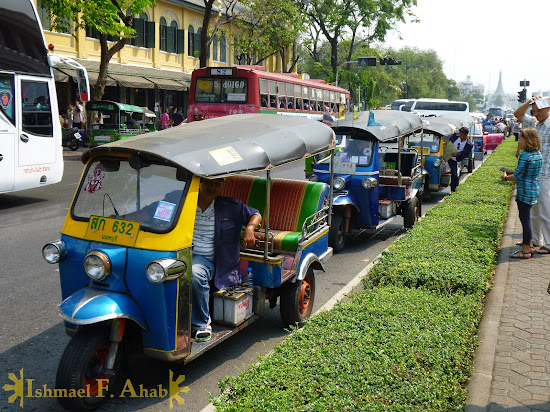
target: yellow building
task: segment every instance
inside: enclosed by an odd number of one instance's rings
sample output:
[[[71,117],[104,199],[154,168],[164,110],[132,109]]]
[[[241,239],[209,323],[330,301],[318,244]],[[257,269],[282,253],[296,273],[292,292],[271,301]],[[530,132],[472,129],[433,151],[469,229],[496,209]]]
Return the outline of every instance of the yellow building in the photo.
[[[189,83],[192,71],[199,67],[200,36],[204,10],[204,0],[158,0],[155,6],[134,18],[135,39],[114,55],[109,64],[107,84],[103,99],[142,106],[146,106],[157,113],[166,108],[182,107],[186,114]],[[43,26],[47,45],[52,44],[55,53],[73,57],[88,69],[91,86],[96,83],[99,71],[100,51],[100,44],[97,33],[93,30],[77,29],[75,33],[59,33],[51,30],[51,13],[43,7],[40,0],[35,0]],[[230,45],[230,40],[219,34],[210,45],[208,66],[224,67],[239,64]],[[76,85],[73,80],[74,72],[69,69],[55,69],[60,113],[64,113],[76,95]],[[274,57],[265,63],[267,71],[279,71],[280,63]],[[221,9],[214,7],[213,13],[218,13]]]

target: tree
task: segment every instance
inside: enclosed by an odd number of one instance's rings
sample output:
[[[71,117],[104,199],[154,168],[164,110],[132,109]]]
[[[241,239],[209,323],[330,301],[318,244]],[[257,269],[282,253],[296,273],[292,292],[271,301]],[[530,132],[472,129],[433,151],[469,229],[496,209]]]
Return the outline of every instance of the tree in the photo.
[[[412,15],[411,8],[417,1],[415,0],[310,0],[304,7],[314,26],[311,37],[306,45],[310,50],[312,57],[316,59],[317,43],[321,34],[330,45],[330,65],[334,79],[340,63],[350,61],[359,46],[364,45],[368,46],[374,41],[383,41],[388,31],[394,28],[396,22],[400,21],[405,22],[405,15]],[[347,46],[344,50],[341,46],[341,41],[347,38]]]
[[[297,55],[293,56],[289,66],[286,65],[287,60],[287,53],[289,49],[295,50],[295,42],[306,26],[305,18],[300,5],[291,0],[272,0],[268,2],[257,0],[242,0],[243,7],[235,22],[239,26],[239,31],[233,34],[234,47],[240,52],[240,57],[248,64],[261,62],[267,58],[278,53],[281,57],[283,72],[292,71],[297,61]]]
[[[43,5],[49,8],[56,17],[52,23],[52,28],[57,31],[71,29],[66,25],[76,23],[76,27],[92,29],[98,31],[101,53],[98,80],[92,91],[92,100],[100,100],[103,96],[106,83],[108,65],[112,57],[126,45],[130,39],[134,38],[136,32],[133,27],[134,15],[138,15],[155,4],[157,0],[42,0]],[[118,39],[109,47],[107,41],[108,35]]]

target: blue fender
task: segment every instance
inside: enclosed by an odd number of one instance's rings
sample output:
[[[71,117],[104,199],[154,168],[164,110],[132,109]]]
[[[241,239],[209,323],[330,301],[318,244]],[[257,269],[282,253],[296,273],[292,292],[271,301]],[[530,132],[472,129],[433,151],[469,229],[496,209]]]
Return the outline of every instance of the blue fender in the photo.
[[[333,207],[336,206],[345,206],[350,205],[354,207],[359,212],[359,208],[357,202],[350,196],[346,193],[347,194],[335,194],[334,198],[333,199]]]
[[[98,323],[108,320],[118,318],[126,318],[134,321],[145,330],[149,329],[136,303],[126,294],[95,289],[90,287],[87,287],[76,292],[65,299],[62,303],[58,305],[58,314],[67,322],[78,325],[86,325]]]

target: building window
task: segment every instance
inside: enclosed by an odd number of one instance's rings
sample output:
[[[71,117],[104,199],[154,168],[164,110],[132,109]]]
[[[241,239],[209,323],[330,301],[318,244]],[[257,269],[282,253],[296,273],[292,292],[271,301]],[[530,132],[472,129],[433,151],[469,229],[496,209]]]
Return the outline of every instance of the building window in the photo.
[[[220,40],[220,60],[218,61],[222,62],[227,63],[227,44],[225,36],[222,36]]]
[[[160,49],[167,52],[171,53],[175,53],[179,54],[184,53],[184,30],[178,28],[178,24],[176,20],[174,20],[168,25],[165,18],[161,16],[160,23],[160,37],[161,35]]]
[[[140,47],[154,48],[155,44],[155,29],[154,22],[148,21],[148,17],[146,13],[142,13],[139,17],[134,17],[132,27],[135,31],[135,37],[129,43],[135,46]]]
[[[213,55],[213,59],[214,61],[218,61],[218,38],[215,36],[213,39],[212,43]]]
[[[195,34],[194,45],[195,50],[194,51],[194,56],[198,58],[200,54],[201,48],[201,40],[202,28],[199,28]]]
[[[44,30],[46,30],[50,31],[51,29],[52,17],[50,9],[43,4],[40,0],[38,0],[37,5],[37,11]]]
[[[188,30],[188,55],[190,56],[194,56],[194,52],[195,50],[194,46],[195,36],[194,27],[191,25],[189,25]]]

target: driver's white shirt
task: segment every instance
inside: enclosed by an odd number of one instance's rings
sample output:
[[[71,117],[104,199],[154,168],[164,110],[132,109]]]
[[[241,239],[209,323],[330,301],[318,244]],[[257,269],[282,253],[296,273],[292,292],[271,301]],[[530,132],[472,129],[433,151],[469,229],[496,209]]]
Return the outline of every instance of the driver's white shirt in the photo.
[[[214,243],[215,237],[215,217],[214,200],[205,210],[204,213],[201,208],[197,205],[193,236],[193,253],[202,255],[212,260],[214,259],[215,251],[215,247]]]
[[[462,142],[459,136],[453,143],[454,147],[455,146],[457,153],[463,151],[465,146],[467,142],[467,139],[466,139]],[[450,157],[455,161],[457,161],[456,157]]]

